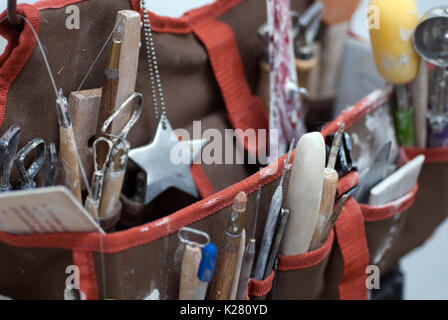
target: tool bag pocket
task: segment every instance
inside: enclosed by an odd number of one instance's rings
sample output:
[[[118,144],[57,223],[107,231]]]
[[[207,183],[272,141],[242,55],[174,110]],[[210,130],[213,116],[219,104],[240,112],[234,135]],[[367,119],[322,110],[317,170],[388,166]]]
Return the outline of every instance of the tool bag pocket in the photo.
[[[250,280],[248,286],[248,295],[247,299],[256,300],[266,300],[269,294],[272,290],[276,275],[276,270],[272,270],[272,271],[268,277],[267,277],[263,280],[259,280],[252,278]]]
[[[428,155],[417,185],[409,193],[393,202],[379,207],[374,207],[363,204],[358,204],[362,212],[369,251],[369,263],[378,263],[383,272],[387,271],[397,263],[400,258],[423,243],[430,237],[432,232],[446,217],[446,207],[444,203],[444,189],[432,186],[438,183],[443,184],[441,177],[448,173],[439,162],[444,161],[444,153],[440,151],[433,154],[429,151],[412,148],[401,148],[396,142],[389,102],[392,97],[392,87],[388,86],[374,91],[354,106],[350,108],[325,127],[323,131],[324,135],[335,132],[342,121],[346,124],[353,140],[357,140],[358,150],[353,150],[361,155],[370,150],[376,151],[389,139],[393,140],[392,152],[396,158],[396,163],[403,164],[419,154]],[[364,165],[365,159],[360,155],[357,165]],[[375,119],[381,119],[381,128],[374,125]]]
[[[422,149],[416,148],[403,148],[404,155],[409,161],[422,153],[425,157],[425,161],[418,181],[419,187],[419,191],[416,197],[414,205],[410,208],[407,214],[409,216],[404,231],[406,236],[402,243],[402,254],[406,254],[414,248],[423,244],[424,240],[432,236],[435,230],[448,216],[448,199],[446,195],[448,194],[448,147]]]
[[[319,249],[296,256],[289,256],[279,255],[277,272],[276,287],[274,299],[279,300],[312,300],[321,298],[325,285],[325,272],[329,259],[335,236],[333,230],[326,241]]]
[[[376,266],[380,269],[381,273],[385,273],[398,263],[399,259],[404,255],[403,250],[403,240],[406,239],[406,228],[409,218],[409,209],[413,205],[418,189],[417,184],[410,193],[391,203],[381,206],[371,206],[360,204],[361,209],[364,217],[365,222],[366,236],[369,249],[370,263]]]

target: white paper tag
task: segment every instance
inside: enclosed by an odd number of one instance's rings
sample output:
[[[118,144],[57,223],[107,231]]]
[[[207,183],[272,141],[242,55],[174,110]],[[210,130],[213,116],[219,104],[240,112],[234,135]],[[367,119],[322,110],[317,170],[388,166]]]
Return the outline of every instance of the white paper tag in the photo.
[[[0,194],[0,230],[13,234],[28,234],[47,233],[70,232],[98,232],[105,233],[102,229],[89,214],[73,196],[66,187],[60,186],[52,187],[9,192]]]

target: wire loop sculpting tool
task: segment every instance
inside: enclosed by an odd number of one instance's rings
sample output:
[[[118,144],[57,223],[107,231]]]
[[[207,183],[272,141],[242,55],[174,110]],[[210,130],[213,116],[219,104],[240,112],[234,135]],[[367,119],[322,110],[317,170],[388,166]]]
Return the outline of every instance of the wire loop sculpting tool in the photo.
[[[12,125],[3,135],[0,139],[0,192],[7,192],[13,190],[10,182],[10,173],[14,158],[16,154],[19,141],[20,133],[20,127],[16,125]]]
[[[19,189],[26,189],[35,188],[37,185],[34,179],[37,174],[42,168],[44,166],[46,154],[46,145],[44,140],[39,138],[35,138],[29,142],[26,146],[19,151],[17,153],[15,160],[18,171],[20,177],[16,187]],[[25,165],[25,160],[29,154],[31,154],[34,150],[34,160],[27,169]]]

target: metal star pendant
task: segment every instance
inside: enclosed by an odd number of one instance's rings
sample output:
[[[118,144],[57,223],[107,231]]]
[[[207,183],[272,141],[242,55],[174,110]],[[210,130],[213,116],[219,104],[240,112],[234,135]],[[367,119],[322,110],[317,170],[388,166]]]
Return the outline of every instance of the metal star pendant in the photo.
[[[128,157],[137,164],[142,169],[146,172],[146,190],[144,203],[147,204],[169,188],[174,187],[184,192],[198,198],[198,193],[190,171],[190,165],[208,141],[208,139],[184,141],[180,141],[171,126],[166,117],[160,120],[153,141],[148,145],[131,150]],[[163,123],[163,122],[165,122],[165,129]]]

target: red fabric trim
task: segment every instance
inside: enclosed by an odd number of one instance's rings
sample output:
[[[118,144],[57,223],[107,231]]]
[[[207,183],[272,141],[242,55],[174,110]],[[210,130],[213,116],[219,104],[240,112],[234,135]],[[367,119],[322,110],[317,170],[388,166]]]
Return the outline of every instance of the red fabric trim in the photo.
[[[92,252],[75,250],[73,252],[73,258],[74,264],[79,268],[80,274],[80,289],[86,296],[86,300],[98,300],[98,288],[95,267],[94,257]]]
[[[249,287],[248,291],[250,296],[258,297],[263,296],[267,294],[271,291],[275,275],[275,271],[273,269],[272,271],[268,277],[262,281],[251,278],[249,282]]]
[[[177,231],[181,228],[203,219],[232,204],[235,196],[241,191],[245,191],[248,195],[256,191],[259,185],[263,186],[278,178],[281,174],[284,166],[283,162],[287,155],[285,155],[276,162],[260,171],[248,178],[232,186],[194,204],[164,218],[151,222],[147,224],[122,231],[109,234],[103,235],[103,252],[108,253],[116,253],[134,247],[149,243],[160,238],[164,237]],[[11,245],[26,247],[43,247],[100,251],[99,241],[97,233],[65,233],[45,234],[23,235],[14,235],[4,232],[0,232],[0,240]]]
[[[178,18],[174,18],[157,15],[149,11],[148,12],[153,30],[158,32],[177,33],[187,33],[191,32],[191,26],[194,24],[199,22],[205,18],[217,17],[242,2],[244,0],[217,0],[216,2],[187,12],[182,16]],[[39,10],[56,9],[76,3],[84,1],[85,0],[41,0],[33,5]],[[141,12],[140,4],[140,0],[130,0],[131,7],[133,10]]]
[[[415,200],[416,195],[418,191],[418,185],[416,184],[412,190],[412,191],[407,194],[399,199],[390,203],[390,204],[383,206],[371,206],[360,204],[361,209],[365,220],[371,222],[378,221],[390,218],[407,210],[412,206]]]
[[[316,250],[299,255],[295,256],[287,256],[279,254],[278,257],[278,265],[277,269],[280,271],[287,271],[296,270],[313,267],[318,264],[326,258],[329,254],[331,250],[333,244],[334,238],[334,231],[331,232],[328,238],[325,242],[323,246]]]
[[[408,159],[412,159],[422,154],[425,155],[425,163],[444,163],[448,162],[448,147],[439,147],[435,148],[429,148],[425,149],[415,148],[403,148],[403,150]]]
[[[35,7],[39,10],[53,9],[57,9],[72,4],[84,1],[85,0],[43,0],[34,4]]]
[[[0,35],[7,40],[7,43],[5,48],[3,52],[0,56],[0,66],[4,65],[3,64],[11,54],[13,49],[18,45],[17,40],[16,33],[15,29],[8,27],[1,27],[5,25],[2,24],[0,27]],[[3,12],[1,16],[2,18],[3,16]]]
[[[337,189],[337,196],[339,197],[343,195],[355,187],[359,184],[359,173],[355,171],[352,171],[347,174],[339,179]]]
[[[249,153],[257,155],[257,144],[253,145],[249,145],[248,141],[245,141],[243,133],[248,129],[256,130],[268,128],[268,121],[266,113],[261,100],[257,97],[253,96],[247,83],[243,67],[233,31],[227,24],[213,19],[209,19],[193,26],[193,31],[207,49],[209,57],[216,79],[221,90],[231,124],[234,129],[242,129],[236,132],[237,138]]]
[[[0,231],[0,241],[14,246],[29,247],[36,247],[59,248],[73,250],[84,250],[108,253],[115,253],[152,242],[156,240],[178,231],[181,228],[203,219],[232,204],[235,196],[241,191],[245,191],[248,195],[256,191],[259,185],[264,186],[279,178],[282,172],[286,155],[284,155],[274,163],[246,179],[190,206],[182,209],[174,213],[167,217],[136,227],[123,231],[102,235],[103,239],[103,249],[99,245],[99,234],[95,233],[65,233],[22,235],[14,235]],[[291,162],[293,161],[295,152],[294,150],[291,155]]]
[[[322,133],[325,137],[329,134],[336,132],[342,123],[346,123],[346,129],[350,127],[355,123],[366,115],[385,103],[389,100],[393,93],[393,86],[387,86],[387,87],[380,89],[374,91],[359,102],[344,112],[340,115],[334,120],[324,127]]]
[[[211,196],[216,193],[216,192],[213,186],[208,177],[200,165],[196,164],[192,164],[190,168],[190,170],[192,174],[194,182],[198,190],[199,195],[203,198],[203,199]]]
[[[367,244],[363,217],[361,209],[358,203],[353,198],[349,198],[336,223],[336,232],[338,243],[340,247],[344,262],[344,273],[339,283],[339,295],[341,300],[354,300],[367,299],[366,278],[367,280],[366,268],[369,263],[369,253]]]
[[[3,63],[0,68],[0,127],[2,126],[5,114],[5,109],[7,94],[11,85],[29,58],[35,45],[36,40],[30,26],[26,23],[24,24],[24,28],[20,35],[14,30],[7,20],[4,20],[0,25],[0,33],[5,37],[8,42],[7,51],[2,55],[1,59]],[[38,34],[40,28],[40,12],[30,5],[26,4],[17,5],[17,12],[27,18]],[[7,15],[5,11],[0,15],[0,19]]]
[[[149,18],[151,23],[152,29],[158,32],[179,33],[188,33],[192,31],[192,26],[197,23],[205,19],[215,18],[242,2],[244,0],[217,0],[216,2],[187,12],[181,17],[175,18],[160,16],[148,11]],[[140,0],[130,0],[132,8],[137,11],[141,12],[140,4]]]

